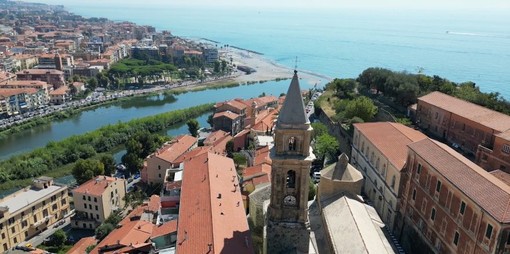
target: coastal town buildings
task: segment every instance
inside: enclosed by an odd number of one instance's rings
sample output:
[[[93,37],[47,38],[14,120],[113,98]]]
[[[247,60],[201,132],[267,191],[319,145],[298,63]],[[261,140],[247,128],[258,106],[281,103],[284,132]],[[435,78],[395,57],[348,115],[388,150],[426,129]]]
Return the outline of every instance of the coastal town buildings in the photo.
[[[174,171],[180,171],[179,169],[180,163],[177,162],[177,158],[186,152],[190,151],[198,145],[198,141],[197,138],[187,135],[181,135],[169,142],[152,154],[148,156],[144,162],[144,165],[141,171],[141,177],[142,181],[148,184],[162,184],[167,181],[167,176],[173,175],[172,169],[177,169]]]
[[[49,228],[58,221],[64,218],[70,211],[68,191],[67,186],[55,184],[52,178],[43,176],[33,180],[32,186],[20,190],[0,200],[0,250],[4,252],[16,246],[20,243],[32,237]]]
[[[412,253],[507,253],[510,249],[510,220],[507,212],[510,195],[510,189],[508,177],[504,172],[497,170],[489,173],[445,144],[431,139],[425,139],[408,145],[408,153],[405,172],[402,176],[402,193],[400,211],[403,217],[399,224],[402,243]]]
[[[212,153],[205,153],[184,162],[184,170],[181,191],[181,198],[179,212],[176,253],[253,253],[253,245],[244,207],[242,201],[240,186],[233,160],[223,156]]]
[[[17,80],[37,80],[46,82],[51,85],[52,85],[54,89],[58,89],[60,87],[65,85],[64,72],[59,70],[49,69],[29,69],[17,72],[16,73]]]
[[[71,226],[77,228],[94,229],[104,221],[115,211],[124,207],[125,202],[124,198],[126,194],[126,180],[121,178],[103,176],[99,175],[84,183],[72,191],[76,214],[72,219]]]
[[[405,163],[408,151],[407,145],[420,140],[427,138],[425,135],[418,131],[398,123],[382,122],[374,123],[360,123],[354,124],[354,128],[351,163],[363,174],[365,180],[363,187],[363,191],[368,197],[388,228],[393,232],[399,209],[398,207],[401,194],[400,184],[402,171],[404,170]]]
[[[59,105],[64,103],[70,100],[71,96],[70,95],[70,88],[67,86],[62,86],[54,90],[49,93],[50,97],[50,103],[55,105]]]
[[[453,147],[459,149],[463,152],[474,158],[477,163],[488,171],[499,170],[510,172],[510,129],[510,116],[486,108],[439,92],[433,92],[418,99],[416,114],[416,122],[426,133],[430,134],[434,137],[444,140]]]

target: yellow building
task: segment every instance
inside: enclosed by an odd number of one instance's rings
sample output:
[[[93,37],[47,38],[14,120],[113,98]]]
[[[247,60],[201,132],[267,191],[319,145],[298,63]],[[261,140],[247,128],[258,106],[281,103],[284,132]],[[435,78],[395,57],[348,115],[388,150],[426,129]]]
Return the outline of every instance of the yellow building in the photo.
[[[97,176],[96,178],[92,179],[81,185],[73,191],[73,196],[76,214],[73,218],[71,223],[72,227],[93,229],[98,226],[110,216],[112,212],[123,207],[124,205],[124,199],[126,192],[126,183],[125,179],[113,177],[101,176]]]
[[[70,211],[67,186],[55,185],[51,177],[39,177],[33,181],[33,185],[10,195],[0,200],[0,251],[3,252],[36,235],[50,227],[51,225],[60,220]]]

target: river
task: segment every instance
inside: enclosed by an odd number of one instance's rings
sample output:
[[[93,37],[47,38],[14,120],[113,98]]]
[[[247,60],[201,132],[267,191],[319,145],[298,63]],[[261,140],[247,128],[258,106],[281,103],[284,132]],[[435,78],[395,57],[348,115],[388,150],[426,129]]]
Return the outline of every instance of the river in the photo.
[[[264,92],[268,95],[273,95],[278,96],[282,93],[286,93],[290,80],[277,82],[275,81],[266,82],[261,84],[245,85],[229,88],[207,90],[182,94],[175,96],[177,100],[173,100],[162,94],[135,98],[110,104],[93,109],[84,111],[77,115],[67,119],[40,126],[18,133],[0,141],[0,159],[3,160],[20,153],[28,152],[34,149],[45,146],[49,141],[59,141],[68,137],[85,133],[99,128],[105,125],[128,121],[134,119],[157,114],[174,110],[186,108],[206,103],[218,102],[235,98],[242,98],[246,99],[256,97]],[[176,128],[168,130],[168,135],[176,135],[188,132],[186,126],[176,126]],[[301,89],[310,89],[313,85],[302,80],[301,85]],[[199,116],[199,122],[203,128],[206,124],[207,116]],[[289,73],[289,78],[292,74],[293,73]]]

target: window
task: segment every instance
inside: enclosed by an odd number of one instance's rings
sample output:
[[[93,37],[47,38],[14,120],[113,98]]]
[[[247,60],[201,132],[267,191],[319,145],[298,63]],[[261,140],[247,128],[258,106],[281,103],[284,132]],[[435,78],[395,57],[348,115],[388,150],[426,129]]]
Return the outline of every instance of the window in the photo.
[[[88,201],[91,201],[91,197],[89,196],[87,197]]]
[[[425,199],[423,199],[421,209],[422,213],[425,213],[427,204],[427,200]]]
[[[27,220],[23,220],[25,221],[22,221],[21,226],[22,224],[22,228],[24,228],[28,226],[28,224]]]
[[[34,215],[33,217],[33,221],[36,222],[37,222],[37,215]]]
[[[435,112],[435,119],[439,118],[438,117],[438,112]]]
[[[65,200],[67,199],[62,199],[61,201],[61,205],[65,205],[67,201]]]
[[[510,233],[507,238],[506,245],[510,245]]]
[[[434,208],[432,208],[431,213],[431,217],[430,217],[433,222],[435,219],[436,213],[436,209]]]
[[[414,189],[412,195],[412,200],[415,201],[416,199],[416,192],[417,194],[416,189]]]
[[[463,201],[462,200],[460,207],[459,213],[463,215],[464,215],[466,206],[466,203]]]
[[[291,151],[296,151],[297,143],[297,141],[295,137],[290,137],[288,141],[288,150]]]
[[[42,204],[44,207],[46,205],[46,201],[43,201]]]
[[[84,208],[86,209],[87,208],[87,204],[84,204]]]
[[[158,165],[158,170],[162,169],[161,168],[161,165]]]
[[[391,188],[394,188],[395,186],[396,180],[396,176],[393,176],[392,179],[391,184]]]
[[[95,208],[96,212],[98,210],[98,206],[96,204]]]
[[[14,227],[13,228],[12,226],[11,231],[13,234],[16,232],[16,228]]]
[[[502,151],[503,153],[510,154],[510,145],[505,144],[504,146],[503,144]]]
[[[96,219],[99,220],[99,214],[96,214]]]
[[[83,196],[83,200],[86,200],[86,198],[87,197]]]
[[[467,125],[463,124],[462,131],[464,131],[466,126]]]
[[[485,235],[486,238],[491,239],[493,228],[494,227],[490,224],[487,224],[487,227]]]
[[[158,177],[161,178],[163,176],[160,174],[158,174]]]
[[[89,209],[92,209],[92,205],[90,203],[89,205]]]
[[[422,167],[421,163],[418,163],[417,171],[417,175],[421,174]]]
[[[441,188],[441,181],[438,180],[436,184],[436,192],[440,192]]]
[[[94,197],[94,202],[97,202],[97,197]]]
[[[293,170],[287,172],[286,185],[287,188],[295,188],[295,171],[291,171]]]

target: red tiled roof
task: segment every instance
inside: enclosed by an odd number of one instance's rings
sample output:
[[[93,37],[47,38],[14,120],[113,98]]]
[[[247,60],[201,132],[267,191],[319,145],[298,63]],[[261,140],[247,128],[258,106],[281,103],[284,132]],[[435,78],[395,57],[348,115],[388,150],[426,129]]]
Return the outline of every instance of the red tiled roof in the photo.
[[[506,172],[502,171],[498,169],[498,170],[491,171],[490,174],[491,174],[502,181],[508,185],[510,185],[510,174]]]
[[[162,236],[167,235],[171,233],[177,232],[177,220],[171,220],[173,221],[169,221],[159,226],[155,227],[152,233],[151,238],[156,238]]]
[[[430,139],[425,139],[408,145],[408,147],[429,164],[440,174],[447,179],[466,196],[471,199],[489,214],[497,221],[501,223],[510,223],[510,186],[500,180],[458,153],[446,145]]]
[[[500,132],[510,130],[510,116],[498,112],[454,97],[436,91],[419,98],[418,101],[422,101],[472,121],[483,125]]]
[[[75,193],[78,193],[85,194],[93,196],[101,196],[105,190],[108,185],[116,181],[125,181],[124,179],[112,177],[102,176],[100,175],[84,183],[72,191]]]
[[[152,235],[153,230],[156,226],[150,222],[140,220],[138,221],[131,221],[127,222],[120,227],[114,230],[95,247],[95,248],[90,252],[94,254],[99,253],[100,249],[106,246],[117,246],[120,248],[132,245],[136,245],[146,243]]]
[[[0,84],[0,85],[5,86],[3,85],[14,86],[24,86],[45,87],[49,87],[48,83],[43,81],[33,80],[21,80],[19,81],[9,81],[9,82],[4,84]]]
[[[16,71],[16,75],[30,74],[35,75],[51,74],[56,75],[64,75],[64,72],[58,70],[52,69],[27,69],[17,72]]]
[[[242,200],[234,164],[232,159],[211,153],[206,153],[184,162],[184,166],[178,229],[177,248],[177,253],[253,253],[253,247]]]
[[[76,243],[74,245],[67,253],[68,254],[81,254],[86,253],[86,250],[89,246],[97,244],[97,239],[96,241],[95,237],[84,237],[86,238],[82,238]]]
[[[199,146],[201,147],[197,147],[190,151],[183,154],[174,160],[173,164],[179,164],[194,157],[208,152],[213,151],[211,146]]]
[[[373,123],[360,123],[354,124],[354,127],[372,143],[399,171],[403,168],[407,157],[407,151],[408,153],[407,145],[420,140],[426,139],[427,136],[418,131],[398,123],[382,122],[375,122]]]
[[[152,195],[149,199],[149,201],[145,210],[147,211],[154,212],[152,213],[158,212],[161,207],[161,198],[157,195]]]
[[[197,138],[193,137],[189,135],[182,135],[177,137],[169,143],[155,153],[155,156],[165,161],[172,163],[180,156],[197,143]]]
[[[62,86],[57,89],[50,92],[50,95],[64,95],[68,93],[68,91],[70,91],[69,87],[65,86]]]
[[[215,113],[213,117],[214,118],[222,117],[226,117],[233,120],[239,117],[239,115],[233,112],[227,111],[222,111],[224,112]]]
[[[496,136],[505,140],[510,141],[510,130],[506,131],[502,133],[496,135]]]
[[[24,93],[31,94],[37,93],[38,90],[34,88],[3,88],[1,89],[0,90],[0,96],[7,97],[9,97],[15,95]]]
[[[230,135],[226,132],[222,130],[218,130],[211,133],[204,141],[204,145],[213,146],[224,138]]]
[[[270,159],[269,152],[270,154],[269,148],[268,146],[264,146],[264,147],[257,149],[256,154],[254,161],[254,165],[257,165],[261,164],[266,163],[270,165],[272,164],[272,160]]]
[[[246,105],[241,102],[240,102],[236,100],[231,100],[229,101],[216,103],[215,107],[217,108],[222,106],[223,105],[227,104],[237,109],[241,110],[246,109]]]

